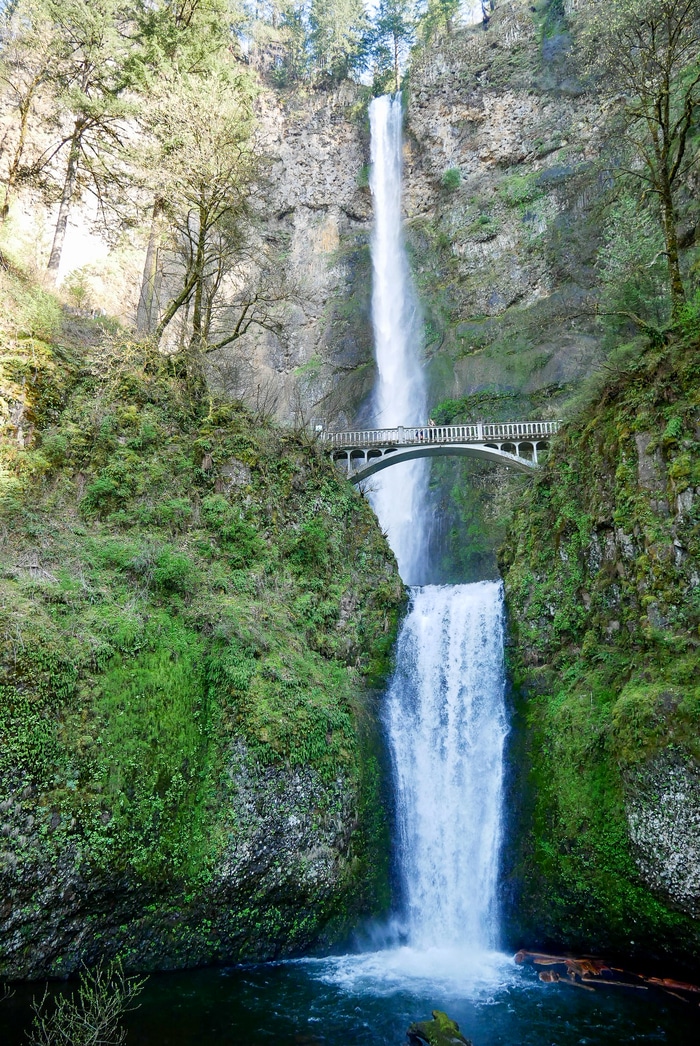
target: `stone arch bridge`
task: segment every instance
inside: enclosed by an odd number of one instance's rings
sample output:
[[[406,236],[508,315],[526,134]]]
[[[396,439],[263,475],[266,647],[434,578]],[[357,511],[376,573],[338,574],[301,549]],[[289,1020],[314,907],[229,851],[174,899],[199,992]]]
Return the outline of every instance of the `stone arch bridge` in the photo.
[[[538,467],[540,453],[547,448],[551,438],[559,429],[560,421],[530,421],[489,424],[403,426],[386,429],[373,429],[339,432],[321,431],[318,438],[333,461],[345,468],[349,480],[355,484],[396,463],[417,458],[453,455],[463,455],[508,465],[524,471],[531,471]]]

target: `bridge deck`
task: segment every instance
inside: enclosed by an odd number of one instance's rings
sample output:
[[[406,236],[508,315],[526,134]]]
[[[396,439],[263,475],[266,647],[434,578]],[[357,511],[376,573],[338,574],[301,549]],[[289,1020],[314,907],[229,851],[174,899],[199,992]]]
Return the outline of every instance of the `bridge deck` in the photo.
[[[512,442],[516,443],[537,440],[549,440],[558,430],[560,423],[556,421],[534,421],[528,422],[485,423],[458,425],[430,426],[399,426],[394,428],[359,430],[340,432],[323,432],[319,434],[321,441],[333,449],[342,449],[399,446],[422,443],[435,444],[459,444],[472,443],[479,444]]]

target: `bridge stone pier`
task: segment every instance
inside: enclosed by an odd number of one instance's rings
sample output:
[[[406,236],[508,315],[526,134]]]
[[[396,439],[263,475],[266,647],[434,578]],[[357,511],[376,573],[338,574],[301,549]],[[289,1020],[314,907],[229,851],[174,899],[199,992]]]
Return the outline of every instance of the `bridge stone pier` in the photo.
[[[333,461],[344,468],[350,481],[354,484],[396,463],[422,457],[462,455],[504,464],[528,472],[538,468],[540,455],[561,425],[556,421],[528,421],[524,422],[488,423],[441,426],[401,426],[394,428],[319,433],[319,439]]]

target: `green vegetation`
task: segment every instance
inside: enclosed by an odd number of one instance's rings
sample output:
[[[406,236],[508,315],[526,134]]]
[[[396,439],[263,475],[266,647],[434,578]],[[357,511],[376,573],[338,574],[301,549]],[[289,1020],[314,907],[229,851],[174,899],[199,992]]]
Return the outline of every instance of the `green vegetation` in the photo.
[[[191,932],[189,911],[220,876],[233,839],[251,832],[240,780],[262,777],[279,788],[301,772],[320,832],[355,806],[373,814],[350,828],[335,885],[308,903],[282,880],[288,910],[274,915],[263,883],[236,891],[205,940],[187,946],[205,959],[217,954],[266,954],[285,937],[290,948],[312,939],[332,916],[343,924],[345,906],[376,907],[386,891],[383,818],[369,695],[386,671],[404,593],[368,504],[342,480],[305,433],[274,429],[238,404],[214,401],[197,377],[177,376],[177,363],[85,320],[77,340],[59,332],[48,342],[26,329],[48,333],[45,318],[34,325],[35,312],[54,314],[24,280],[4,274],[6,299],[27,304],[0,331],[2,382],[2,570],[0,579],[0,781],[7,829],[0,852],[5,893],[29,923],[49,916],[30,899],[35,875],[48,874],[64,882],[79,874],[89,883],[130,881],[138,899],[126,923],[152,910],[155,964],[165,931],[160,911],[175,903],[180,944]],[[138,947],[139,928],[122,933],[122,947]],[[108,914],[98,907],[91,932],[103,932]],[[218,946],[234,925],[240,944]],[[293,790],[281,806],[297,817]]]
[[[441,181],[442,186],[449,191],[453,191],[459,188],[462,180],[459,168],[455,168],[454,167],[446,170],[443,174]]]
[[[498,192],[508,206],[515,207],[534,202],[543,195],[543,190],[540,184],[540,177],[538,172],[532,172],[525,175],[514,173],[503,178],[499,185]]]
[[[441,1011],[433,1010],[432,1015],[432,1020],[412,1023],[407,1030],[407,1037],[411,1046],[421,1046],[426,1043],[432,1046],[472,1046],[471,1041],[466,1039],[459,1030],[459,1025],[445,1013]]]
[[[582,65],[599,83],[604,80],[607,90],[617,90],[621,99],[617,131],[626,161],[616,163],[637,182],[636,187],[639,197],[653,196],[655,217],[663,239],[672,314],[677,321],[688,296],[680,254],[679,231],[679,202],[684,193],[685,183],[696,160],[694,141],[697,133],[696,118],[700,103],[700,42],[698,35],[700,0],[609,0],[604,9],[592,4],[582,9],[579,28]]]
[[[665,758],[691,768],[700,755],[697,740],[699,690],[697,673],[700,620],[697,573],[700,556],[700,468],[700,364],[697,307],[693,305],[666,345],[641,340],[618,349],[598,381],[583,392],[565,432],[553,443],[548,462],[523,495],[501,553],[514,643],[511,668],[519,690],[518,717],[526,746],[517,754],[523,765],[520,780],[519,849],[510,871],[521,893],[518,935],[526,940],[641,953],[664,951],[678,961],[694,962],[700,950],[698,923],[659,887],[653,889],[642,874],[628,824],[629,804],[658,802],[640,784]]]
[[[146,980],[125,976],[120,962],[100,963],[92,970],[82,970],[77,994],[59,995],[52,1006],[48,999],[48,989],[41,1000],[33,1000],[34,1018],[28,1036],[29,1046],[93,1046],[98,1043],[102,1046],[119,1046],[126,1041],[126,1032],[122,1023],[124,1015],[137,1008],[136,1001]]]

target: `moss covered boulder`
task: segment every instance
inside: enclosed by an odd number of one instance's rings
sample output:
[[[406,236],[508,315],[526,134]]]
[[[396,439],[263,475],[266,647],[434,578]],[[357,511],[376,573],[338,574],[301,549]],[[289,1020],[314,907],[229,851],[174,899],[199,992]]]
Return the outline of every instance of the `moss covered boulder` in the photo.
[[[444,1012],[435,1010],[432,1014],[432,1020],[412,1023],[407,1030],[407,1038],[410,1046],[472,1046],[471,1040],[467,1040],[459,1030],[459,1025]]]

